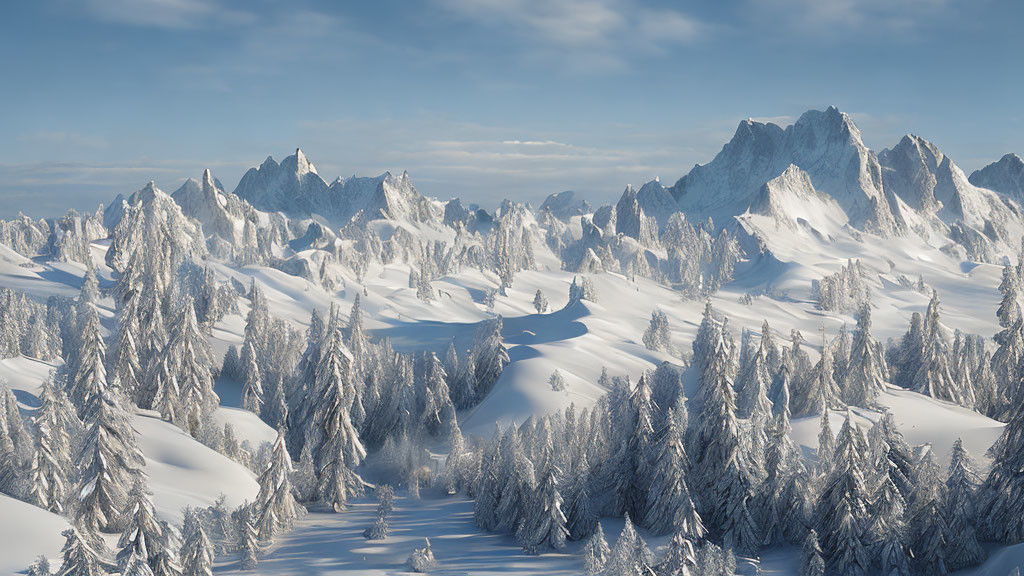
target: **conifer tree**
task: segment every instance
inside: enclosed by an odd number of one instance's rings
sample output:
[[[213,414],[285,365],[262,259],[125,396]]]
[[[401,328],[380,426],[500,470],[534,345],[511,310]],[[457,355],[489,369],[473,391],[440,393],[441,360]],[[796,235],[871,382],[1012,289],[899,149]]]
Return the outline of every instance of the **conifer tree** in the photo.
[[[536,554],[545,549],[559,551],[564,550],[568,534],[567,521],[562,509],[562,499],[559,489],[559,469],[553,464],[548,466],[538,487],[535,504],[524,524],[525,528],[520,539],[523,543],[524,551],[529,554]]]
[[[86,413],[95,409],[94,404],[100,389],[107,386],[106,373],[104,365],[106,350],[100,331],[99,319],[95,309],[91,304],[80,307],[84,315],[84,321],[79,339],[79,349],[76,356],[74,377],[70,384],[69,396],[77,411],[79,418],[84,418]]]
[[[184,541],[181,553],[182,569],[182,576],[212,576],[214,556],[214,548],[205,531],[199,518],[194,510],[188,510],[185,515],[184,536]]]
[[[533,304],[538,314],[542,314],[548,307],[548,302],[542,291],[538,289],[533,300]]]
[[[144,484],[141,479],[137,479],[127,499],[127,505],[123,514],[124,518],[121,522],[123,529],[118,543],[117,564],[124,572],[134,558],[139,558],[151,568],[157,563],[157,558],[163,550],[166,539]]]
[[[642,341],[647,349],[654,351],[660,351],[670,353],[673,348],[671,342],[671,337],[668,318],[664,311],[656,308],[652,313],[650,323],[642,337]]]
[[[253,570],[258,566],[260,550],[258,541],[259,537],[253,516],[252,508],[247,501],[236,512],[236,527],[238,538],[236,548],[239,558],[239,566],[244,570]]]
[[[211,355],[207,341],[199,328],[192,299],[186,292],[178,298],[176,322],[172,326],[167,347],[167,355],[171,360],[172,374],[180,392],[180,411],[179,418],[187,432],[196,436],[206,416],[219,405],[219,398],[213,388]]]
[[[848,412],[846,420],[837,439],[832,471],[827,478],[818,503],[816,528],[820,538],[821,547],[831,572],[854,575],[866,575],[870,568],[870,561],[862,537],[862,526],[867,514],[867,497],[863,476],[861,455],[866,449],[853,421],[852,412]]]
[[[812,529],[809,532],[804,542],[801,554],[801,561],[800,576],[826,576],[825,564],[816,531]]]
[[[564,378],[558,370],[556,369],[551,375],[548,382],[549,385],[553,391],[564,391],[566,388],[566,383]]]
[[[938,477],[939,470],[932,453],[929,449],[924,455],[918,465],[914,499],[911,506],[910,523],[910,546],[915,564],[920,572],[926,574],[941,575],[950,572],[947,557],[950,552],[947,523],[943,510],[945,486]]]
[[[754,481],[751,475],[753,468],[747,459],[747,453],[741,445],[741,434],[736,416],[732,387],[727,370],[727,354],[720,338],[701,384],[707,390],[692,444],[693,466],[695,493],[700,495],[701,515],[713,534],[719,534],[736,550],[753,553],[760,547],[761,536],[751,511]]]
[[[580,458],[580,462],[572,479],[567,485],[565,499],[568,534],[568,538],[573,541],[581,540],[592,534],[598,525],[599,515],[594,505],[589,488],[590,468],[584,451]]]
[[[838,409],[843,407],[840,397],[840,391],[834,379],[834,371],[835,367],[831,349],[823,333],[822,340],[822,352],[818,362],[814,366],[811,372],[804,382],[805,386],[794,400],[795,408],[794,413],[798,415],[810,415],[825,407],[829,409]]]
[[[603,574],[628,575],[636,575],[649,574],[651,560],[650,553],[641,537],[636,532],[629,516],[627,514],[624,526],[609,554],[603,570]]]
[[[245,341],[240,358],[242,367],[242,380],[243,386],[241,407],[260,416],[264,401],[264,394],[258,359],[252,341]]]
[[[601,573],[605,566],[611,553],[610,549],[605,538],[603,530],[600,524],[598,523],[594,532],[588,540],[583,550],[585,572],[590,576],[597,576]]]
[[[693,541],[698,541],[704,537],[704,528],[692,500],[685,478],[688,462],[681,431],[676,422],[673,409],[669,409],[666,428],[658,444],[652,467],[652,476],[645,509],[644,525],[655,534],[666,534],[674,529],[679,530],[680,526],[686,527],[690,532],[686,535]]]
[[[966,406],[973,405],[973,402],[967,403],[968,398],[953,377],[949,361],[950,350],[941,332],[938,292],[933,292],[925,321],[925,341],[921,356],[921,363],[913,379],[912,385],[914,390],[928,396]],[[968,395],[973,399],[973,393]]]
[[[975,525],[976,512],[975,495],[979,482],[971,457],[963,446],[962,440],[958,438],[954,444],[948,476],[945,485],[944,513],[949,527],[948,534],[949,553],[947,564],[951,571],[980,564],[985,558],[985,552],[979,543]]]
[[[498,316],[493,320],[483,323],[478,330],[474,347],[475,365],[474,381],[475,385],[475,401],[481,400],[489,393],[510,360],[502,339],[501,333],[503,325],[502,317]]]
[[[133,300],[120,309],[116,346],[112,348],[109,360],[111,385],[120,390],[130,399],[137,398],[142,379],[142,370],[138,345],[139,330],[138,321],[138,311]]]
[[[1017,409],[1014,415],[1006,425],[1000,437],[990,450],[993,460],[992,466],[978,493],[980,530],[987,539],[1003,542],[1018,542],[1024,540],[1024,498],[1015,496],[1024,493],[1024,476],[1019,473],[1024,467],[1024,409]]]
[[[62,550],[63,562],[55,576],[101,576],[105,573],[100,556],[84,539],[76,528],[70,528],[62,532],[66,540]]]
[[[389,527],[389,520],[393,510],[393,501],[394,491],[392,487],[387,485],[377,487],[377,503],[376,518],[373,525],[364,532],[364,537],[370,540],[382,540],[386,538]]]
[[[97,392],[90,412],[86,414],[87,430],[79,459],[79,481],[76,492],[78,499],[74,507],[76,525],[90,535],[94,535],[101,531],[112,531],[119,528],[119,516],[123,508],[129,487],[133,484],[144,461],[138,449],[128,413],[124,408],[118,395],[101,385]]]
[[[292,463],[286,448],[283,430],[279,430],[268,464],[258,480],[260,487],[255,503],[255,524],[261,539],[268,540],[281,531],[290,529],[296,519],[304,510],[295,500],[290,475],[292,471]]]
[[[997,312],[997,317],[1002,330],[994,336],[999,346],[992,359],[992,366],[996,376],[1001,385],[1001,395],[1011,406],[1016,398],[1018,383],[1020,379],[1020,368],[1024,352],[1024,324],[1019,303],[1020,279],[1011,266],[1005,266],[999,289],[1003,298]]]
[[[841,389],[844,403],[853,406],[873,406],[876,395],[885,388],[885,379],[888,371],[877,341],[870,334],[871,321],[869,305],[865,305],[860,308],[858,316],[858,328],[854,338],[848,370]]]
[[[34,504],[58,514],[62,513],[70,484],[73,464],[71,433],[80,426],[72,408],[63,390],[50,379],[43,381],[40,396],[40,405],[35,414],[34,421],[36,432],[36,447],[33,471],[36,477],[32,487]]]
[[[315,388],[317,397],[313,419],[313,428],[316,432],[313,438],[311,448],[317,473],[319,498],[323,504],[337,511],[343,510],[347,505],[349,498],[363,493],[364,483],[355,470],[366,456],[366,452],[351,421],[350,413],[355,397],[355,390],[351,378],[350,366],[344,345],[336,311],[332,311],[328,332],[320,361],[317,367]]]

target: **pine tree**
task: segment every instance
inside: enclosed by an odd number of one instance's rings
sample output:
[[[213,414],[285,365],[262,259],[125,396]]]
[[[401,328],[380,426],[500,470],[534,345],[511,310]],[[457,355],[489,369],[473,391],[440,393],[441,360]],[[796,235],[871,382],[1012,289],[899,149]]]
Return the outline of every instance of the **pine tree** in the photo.
[[[864,539],[869,546],[873,557],[882,574],[908,574],[908,558],[905,541],[905,513],[906,503],[889,474],[883,474],[873,494],[871,518],[865,530]]]
[[[918,463],[915,494],[911,507],[910,522],[910,547],[918,570],[925,574],[941,575],[950,572],[946,557],[950,553],[947,524],[943,509],[945,487],[938,477],[939,471],[932,453],[929,449]]]
[[[809,415],[817,413],[823,406],[829,409],[838,409],[844,407],[840,398],[840,391],[834,379],[834,373],[835,367],[831,350],[823,331],[822,342],[822,352],[818,362],[814,366],[808,378],[804,380],[805,386],[794,400],[796,415]]]
[[[827,478],[818,503],[816,528],[821,540],[821,546],[830,569],[836,573],[855,575],[865,575],[869,572],[870,562],[862,537],[861,527],[867,515],[865,487],[861,465],[863,452],[867,450],[853,420],[852,412],[848,412],[846,421],[838,436],[832,470]]]
[[[568,536],[570,540],[581,540],[592,534],[598,525],[599,515],[594,506],[589,487],[590,471],[585,452],[581,456],[576,472],[566,489],[566,509],[567,525],[569,532]]]
[[[81,333],[79,339],[80,346],[77,354],[75,364],[76,368],[69,392],[70,399],[75,406],[79,417],[84,419],[85,414],[95,409],[94,404],[100,389],[107,387],[106,372],[104,364],[106,349],[101,336],[99,319],[95,308],[91,305],[85,305],[80,308],[85,315]]]
[[[122,522],[123,529],[118,544],[117,565],[124,573],[133,559],[138,558],[151,567],[156,563],[158,556],[163,550],[165,536],[156,515],[145,486],[140,479],[136,481],[128,498]]]
[[[319,497],[322,503],[339,512],[345,508],[350,497],[362,494],[364,483],[355,470],[366,456],[366,452],[351,421],[350,411],[355,398],[355,390],[351,378],[350,367],[342,339],[336,311],[333,311],[321,359],[317,367],[315,388],[317,399],[313,416],[313,428],[316,432],[311,447],[317,472]]]
[[[283,429],[279,431],[272,449],[270,459],[264,471],[258,479],[260,487],[255,503],[255,524],[261,539],[268,540],[281,531],[291,528],[295,520],[304,510],[295,500],[290,477],[292,470],[292,463],[286,448]]]
[[[44,556],[40,555],[37,561],[30,566],[27,573],[28,576],[52,576],[51,566],[48,559]]]
[[[820,422],[820,429],[818,437],[817,460],[818,470],[826,474],[831,470],[835,451],[835,437],[832,432],[830,421],[829,411],[823,407]]]
[[[562,509],[562,499],[559,489],[558,477],[560,472],[556,465],[551,464],[543,475],[537,493],[534,506],[525,521],[525,529],[521,538],[524,551],[529,554],[536,554],[545,549],[560,551],[565,548],[568,531],[566,526],[567,521]]]
[[[264,394],[258,359],[252,341],[246,341],[241,352],[242,378],[243,387],[242,396],[242,408],[259,415],[261,414],[264,401]]]
[[[603,574],[630,576],[638,576],[650,573],[650,553],[642,539],[636,532],[629,516],[627,514],[623,529],[609,555],[603,570]]]
[[[924,320],[920,313],[913,312],[908,330],[901,339],[895,354],[895,363],[893,367],[894,384],[908,389],[912,387],[914,379],[921,366],[923,353],[925,348],[925,329]]]
[[[686,535],[693,541],[698,541],[704,537],[704,528],[693,502],[684,477],[688,462],[681,431],[676,423],[673,409],[669,409],[668,424],[658,444],[652,468],[653,472],[647,499],[643,524],[655,534],[666,534],[674,529],[679,530],[680,526],[686,527],[690,532]]]
[[[510,361],[508,354],[503,342],[501,333],[503,324],[502,317],[498,316],[493,320],[482,324],[478,330],[474,351],[475,361],[475,401],[482,400],[490,391],[499,378],[505,367]]]
[[[696,573],[697,565],[697,558],[695,545],[700,539],[694,539],[692,532],[692,527],[681,522],[677,527],[669,543],[664,557],[654,569],[658,576],[690,576]]]
[[[78,497],[74,510],[76,525],[90,535],[103,531],[113,531],[119,527],[119,515],[123,508],[128,490],[135,480],[144,461],[138,449],[128,413],[124,408],[117,394],[102,386],[97,391],[90,413],[85,414],[87,431],[79,459],[79,481],[76,492]]]
[[[979,543],[974,523],[976,517],[975,494],[979,482],[972,459],[963,446],[962,440],[958,438],[954,444],[946,485],[944,511],[948,526],[948,545],[949,553],[947,564],[951,571],[980,564],[985,558],[985,552]]]
[[[603,530],[600,524],[598,523],[595,531],[588,540],[583,551],[585,572],[588,576],[598,576],[603,570],[611,554],[611,551],[605,538]]]
[[[173,359],[172,373],[180,391],[180,411],[179,418],[188,432],[195,437],[207,415],[219,405],[219,398],[213,388],[213,380],[211,371],[212,361],[208,343],[199,328],[192,299],[187,293],[180,296],[178,300],[176,321],[173,325],[167,346],[169,358]]]
[[[652,313],[650,323],[643,335],[642,341],[647,349],[654,351],[660,351],[668,353],[672,353],[673,349],[668,318],[664,311],[656,308]]]
[[[182,576],[212,576],[214,556],[214,549],[195,511],[187,510],[185,517],[184,536],[185,536],[181,554],[182,564]]]
[[[816,531],[812,529],[808,534],[803,546],[801,556],[801,563],[800,576],[826,576],[825,564]]]
[[[705,389],[703,405],[700,410],[699,425],[695,430],[692,450],[695,493],[700,495],[701,516],[714,534],[719,534],[738,551],[754,553],[760,547],[761,536],[751,511],[754,481],[751,474],[754,469],[747,459],[747,453],[741,445],[741,434],[736,416],[731,382],[728,376],[727,354],[720,338],[703,377],[702,385]]]
[[[542,314],[548,307],[548,302],[546,298],[540,289],[538,289],[533,300],[533,304],[538,314]]]
[[[389,528],[389,522],[393,509],[393,501],[394,491],[392,487],[387,485],[377,487],[377,503],[376,518],[373,525],[364,532],[364,537],[370,540],[382,540],[386,538]]]
[[[50,378],[43,382],[40,395],[40,405],[35,414],[34,419],[36,431],[36,448],[33,471],[36,476],[32,485],[33,503],[58,514],[63,513],[71,478],[72,466],[72,452],[71,431],[77,429],[80,425],[68,400],[62,389]]]
[[[61,533],[66,539],[62,551],[63,563],[55,576],[102,576],[104,572],[100,556],[83,538],[76,528],[69,528]]]
[[[236,511],[236,517],[238,540],[236,547],[239,558],[239,566],[244,570],[254,570],[258,565],[260,550],[258,540],[259,536],[254,520],[251,506],[246,502]]]
[[[138,346],[139,330],[138,319],[138,312],[134,299],[120,309],[117,337],[117,345],[111,351],[111,356],[109,360],[109,369],[111,385],[120,390],[131,399],[137,398],[142,378],[142,370]]]
[[[932,298],[929,304],[925,324],[926,335],[924,348],[921,355],[921,364],[913,379],[913,389],[928,396],[962,405],[967,405],[965,396],[958,383],[954,380],[949,362],[950,350],[941,332],[939,309],[939,300],[936,292],[933,292]]]
[[[1017,497],[1024,492],[1024,475],[1020,475],[1020,470],[1024,470],[1024,409],[1017,409],[1014,415],[1006,425],[1000,437],[990,450],[993,460],[992,466],[978,493],[980,530],[987,539],[1002,542],[1019,542],[1024,540],[1024,498]]]
[[[557,369],[551,374],[548,383],[552,390],[557,392],[560,391],[564,391],[566,388],[566,383],[564,378]]]
[[[996,314],[1002,330],[994,337],[999,346],[992,359],[992,367],[1001,386],[1001,395],[1011,406],[1016,404],[1017,384],[1020,380],[1020,368],[1024,354],[1024,324],[1019,303],[1020,279],[1011,266],[1005,266],[999,289],[1003,298]]]
[[[888,371],[878,343],[870,334],[871,321],[869,305],[863,305],[858,315],[858,329],[855,336],[847,375],[843,382],[842,391],[843,401],[847,404],[853,406],[870,406],[879,392],[885,389],[885,379]]]

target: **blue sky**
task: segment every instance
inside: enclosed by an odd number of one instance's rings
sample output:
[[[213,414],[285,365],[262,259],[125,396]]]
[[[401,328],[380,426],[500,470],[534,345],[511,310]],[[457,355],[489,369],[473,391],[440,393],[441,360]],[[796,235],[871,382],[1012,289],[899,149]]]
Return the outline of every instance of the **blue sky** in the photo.
[[[270,155],[280,160],[300,145],[325,177],[407,170],[422,193],[443,198],[457,196],[492,207],[504,196],[536,203],[552,192],[574,188],[598,203],[613,199],[624,187],[657,177],[672,183],[695,163],[711,160],[743,118],[775,119],[784,126],[805,110],[834,104],[853,115],[870,147],[881,150],[909,131],[931,140],[969,172],[1010,152],[1024,153],[1024,75],[1022,71],[1024,3],[1010,0],[723,0],[719,2],[643,2],[636,0],[440,0],[359,2],[184,0],[58,0],[8,3],[0,23],[0,214],[54,215],[68,207],[87,208],[153,181],[169,192],[208,166],[230,191],[244,171]]]

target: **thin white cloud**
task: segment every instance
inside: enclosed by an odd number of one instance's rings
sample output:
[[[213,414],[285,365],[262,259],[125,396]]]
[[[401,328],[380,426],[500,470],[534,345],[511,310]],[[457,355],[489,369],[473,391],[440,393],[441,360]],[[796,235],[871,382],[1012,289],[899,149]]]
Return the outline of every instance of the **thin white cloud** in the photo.
[[[954,0],[748,0],[748,13],[754,21],[771,23],[773,27],[815,36],[834,36],[841,33],[855,32],[871,34],[912,33],[942,14]]]
[[[212,22],[226,22],[240,24],[252,22],[254,18],[251,13],[229,8],[214,0],[87,0],[84,5],[91,15],[101,20],[118,24],[133,26],[172,29],[188,29],[201,28]]]
[[[529,59],[565,59],[579,67],[600,70],[624,66],[631,56],[640,53],[664,53],[671,47],[697,40],[710,27],[681,11],[665,8],[650,8],[634,0],[433,0],[441,7],[457,17],[501,31],[509,30],[520,40],[523,54]]]

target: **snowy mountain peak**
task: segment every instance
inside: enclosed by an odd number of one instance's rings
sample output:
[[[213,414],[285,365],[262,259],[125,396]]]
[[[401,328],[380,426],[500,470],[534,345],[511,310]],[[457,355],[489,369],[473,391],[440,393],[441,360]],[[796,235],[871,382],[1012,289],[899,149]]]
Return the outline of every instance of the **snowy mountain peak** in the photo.
[[[214,180],[212,176],[211,170],[208,168],[204,170],[202,181],[202,185],[204,189],[216,190],[218,187]]]
[[[992,190],[1020,201],[1024,199],[1024,160],[1017,154],[1010,153],[1003,156],[1000,160],[972,173],[969,178],[971,184]]]
[[[313,166],[300,148],[296,148],[295,156],[296,172],[299,176],[309,173],[317,173],[315,166]]]

